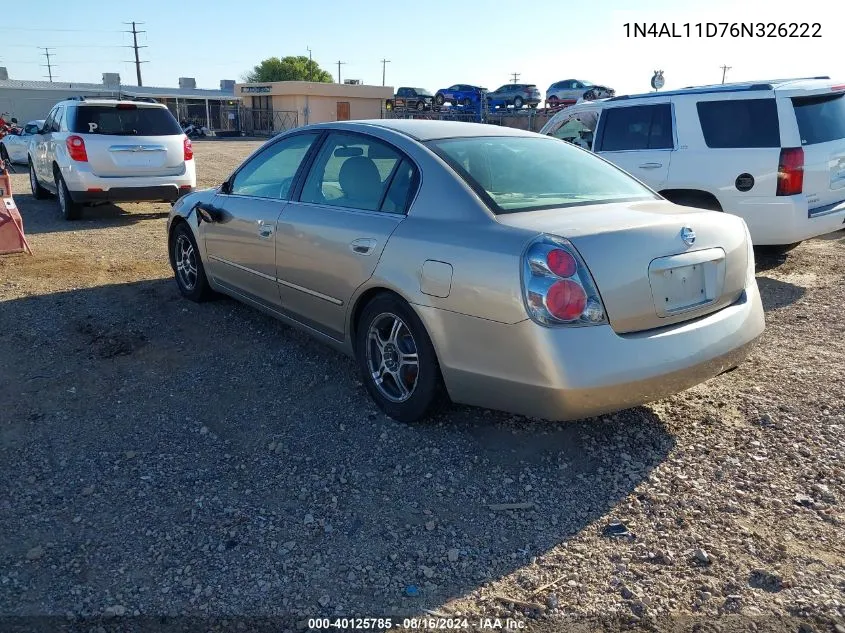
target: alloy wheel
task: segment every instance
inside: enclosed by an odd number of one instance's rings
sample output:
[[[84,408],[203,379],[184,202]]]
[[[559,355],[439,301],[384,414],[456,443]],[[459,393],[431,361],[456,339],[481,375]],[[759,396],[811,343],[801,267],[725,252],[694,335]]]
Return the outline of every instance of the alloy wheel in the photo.
[[[188,237],[184,235],[179,235],[174,245],[174,260],[179,281],[187,291],[192,291],[197,283],[197,271],[196,252],[192,243]]]
[[[413,395],[419,376],[419,364],[417,344],[410,330],[403,320],[394,314],[385,312],[379,315],[372,321],[368,331],[366,357],[368,370],[379,393],[388,400],[395,403],[405,402]]]

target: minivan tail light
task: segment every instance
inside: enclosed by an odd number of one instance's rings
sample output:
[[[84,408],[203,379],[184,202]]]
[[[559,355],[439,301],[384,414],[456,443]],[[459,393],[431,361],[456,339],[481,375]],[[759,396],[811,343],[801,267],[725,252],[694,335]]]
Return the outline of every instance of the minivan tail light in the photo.
[[[777,178],[778,177],[776,196],[788,196],[802,193],[803,188],[804,154],[803,148],[783,148],[780,153]]]
[[[74,161],[79,162],[88,162],[87,153],[84,140],[81,136],[75,135],[71,135],[66,140],[66,145],[69,157]]]
[[[183,149],[184,147],[183,157],[185,161],[192,160],[193,158],[193,152],[192,143],[190,139],[186,136],[183,141]]]
[[[606,324],[607,320],[605,309],[589,270],[574,246],[566,239],[549,235],[541,235],[530,244],[523,258],[522,290],[527,312],[534,321],[545,326],[582,326]]]

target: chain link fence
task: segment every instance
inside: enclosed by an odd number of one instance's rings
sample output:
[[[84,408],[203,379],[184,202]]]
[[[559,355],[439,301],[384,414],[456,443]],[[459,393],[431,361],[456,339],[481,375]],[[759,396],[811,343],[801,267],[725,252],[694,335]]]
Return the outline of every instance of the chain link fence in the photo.
[[[221,107],[219,127],[214,128],[226,135],[263,136],[272,136],[299,126],[299,117],[297,111],[267,110],[235,106],[237,107]]]

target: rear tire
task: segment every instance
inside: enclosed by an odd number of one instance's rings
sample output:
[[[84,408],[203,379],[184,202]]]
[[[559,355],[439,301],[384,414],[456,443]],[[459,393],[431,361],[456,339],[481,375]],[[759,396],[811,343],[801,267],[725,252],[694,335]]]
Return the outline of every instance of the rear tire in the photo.
[[[55,181],[59,208],[62,218],[68,221],[72,221],[80,219],[82,212],[82,205],[73,201],[69,191],[61,175],[57,172],[55,175]]]
[[[169,247],[169,257],[179,291],[187,299],[199,303],[210,299],[214,294],[208,282],[200,254],[191,229],[185,222],[179,222],[172,231]]]
[[[514,105],[514,109],[520,109],[523,107],[524,103],[522,97],[518,96],[514,98],[513,105]]]
[[[401,422],[409,423],[417,421],[431,414],[446,399],[438,361],[431,341],[420,319],[407,303],[394,295],[385,293],[376,296],[363,310],[357,324],[356,337],[356,359],[366,389],[379,408],[388,416]],[[406,362],[406,357],[415,353],[416,361]],[[399,387],[400,381],[405,388]]]
[[[47,198],[50,194],[48,190],[41,186],[37,179],[31,159],[29,162],[29,177],[33,198],[37,200],[42,200]]]

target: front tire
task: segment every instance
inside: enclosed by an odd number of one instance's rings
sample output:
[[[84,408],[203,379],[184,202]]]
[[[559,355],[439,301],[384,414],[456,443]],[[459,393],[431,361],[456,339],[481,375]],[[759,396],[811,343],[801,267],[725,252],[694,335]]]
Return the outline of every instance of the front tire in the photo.
[[[438,106],[442,107],[445,103],[445,99],[443,95],[438,93],[435,97],[435,104]]]
[[[31,159],[29,162],[29,177],[33,199],[40,200],[46,199],[49,195],[49,191],[39,184]]]
[[[62,218],[68,221],[72,221],[80,219],[82,212],[82,205],[73,201],[69,191],[61,175],[56,172],[55,179],[59,208]]]
[[[513,102],[514,108],[515,109],[520,109],[522,108],[524,104],[523,100],[520,96],[516,96]]]
[[[428,416],[443,399],[444,392],[440,370],[435,351],[423,324],[407,303],[393,295],[385,293],[377,296],[365,307],[357,324],[356,341],[356,359],[366,389],[377,405],[386,415],[401,422],[410,423]]]
[[[170,243],[170,261],[180,293],[186,298],[198,303],[208,300],[213,296],[193,234],[189,226],[181,221],[172,231]]]

